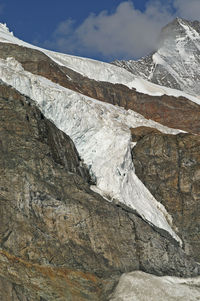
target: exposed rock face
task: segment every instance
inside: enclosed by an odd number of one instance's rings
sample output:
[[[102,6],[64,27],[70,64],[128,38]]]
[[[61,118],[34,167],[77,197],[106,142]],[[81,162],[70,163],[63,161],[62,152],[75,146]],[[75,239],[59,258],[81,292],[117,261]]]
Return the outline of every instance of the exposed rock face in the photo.
[[[132,60],[126,61],[115,61],[114,64],[124,68],[134,74],[150,81],[156,84],[165,86],[181,90],[193,95],[200,95],[200,88],[199,84],[200,78],[199,66],[200,62],[199,56],[200,52],[200,22],[196,21],[192,22],[183,19],[177,18],[176,19],[163,28],[160,35],[160,42],[157,51],[152,54],[137,61]]]
[[[33,299],[31,300],[30,298],[26,297],[26,293],[23,288],[1,277],[0,278],[0,300],[3,301],[33,301]]]
[[[73,144],[69,137],[55,127],[50,121],[46,120],[39,110],[32,101],[8,86],[0,83],[0,171],[1,175],[0,180],[0,258],[0,285],[8,288],[1,292],[3,301],[68,300],[78,301],[85,300],[107,300],[108,296],[122,273],[140,269],[147,272],[161,275],[194,276],[200,274],[200,267],[186,255],[169,234],[146,223],[132,210],[126,207],[109,203],[89,189],[89,173],[80,160]]]
[[[200,107],[196,104],[183,97],[175,97],[164,95],[160,97],[151,96],[140,93],[123,85],[97,81],[87,78],[68,68],[58,65],[42,52],[32,49],[12,44],[0,43],[0,58],[6,59],[8,57],[13,57],[22,64],[25,70],[45,77],[65,87],[99,100],[123,107],[126,109],[131,109],[141,114],[146,118],[151,119],[169,127],[181,129],[190,132],[200,134]]]
[[[174,222],[185,243],[185,250],[190,254],[198,261],[200,261],[200,219],[199,215],[200,197],[200,187],[199,183],[200,175],[200,136],[186,134],[172,135],[166,135],[158,132],[149,132],[145,129],[141,135],[142,129],[140,129],[140,137],[137,130],[132,129],[132,134],[135,139],[138,138],[138,141],[132,152],[135,169],[138,176],[158,201],[162,202],[173,218]]]

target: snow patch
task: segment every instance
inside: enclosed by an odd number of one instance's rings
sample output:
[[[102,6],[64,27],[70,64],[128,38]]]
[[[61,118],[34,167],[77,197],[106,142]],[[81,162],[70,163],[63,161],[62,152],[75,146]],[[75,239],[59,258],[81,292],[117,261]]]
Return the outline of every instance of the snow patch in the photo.
[[[187,278],[187,279],[175,277],[168,276],[160,277],[138,271],[128,273],[122,275],[113,295],[109,301],[159,301],[163,300],[166,301],[200,301],[200,277],[192,278]]]

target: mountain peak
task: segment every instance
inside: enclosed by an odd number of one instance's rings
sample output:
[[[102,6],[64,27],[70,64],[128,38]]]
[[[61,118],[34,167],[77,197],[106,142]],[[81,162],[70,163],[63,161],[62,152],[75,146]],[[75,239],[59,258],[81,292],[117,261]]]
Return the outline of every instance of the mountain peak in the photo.
[[[123,67],[134,74],[157,84],[184,91],[188,93],[196,96],[200,94],[200,84],[199,86],[200,76],[199,66],[200,62],[200,21],[189,21],[178,17],[164,27],[161,31],[159,39],[159,45],[157,51],[150,55],[137,61],[130,61],[114,62],[114,64]]]
[[[10,32],[9,28],[8,28],[6,23],[0,23],[0,33],[4,33],[9,34],[13,36],[13,32]]]

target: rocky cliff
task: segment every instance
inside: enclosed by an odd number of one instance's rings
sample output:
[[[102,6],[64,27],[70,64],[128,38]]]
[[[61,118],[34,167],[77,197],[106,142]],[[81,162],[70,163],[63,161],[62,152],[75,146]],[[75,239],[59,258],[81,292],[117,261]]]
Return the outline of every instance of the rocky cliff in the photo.
[[[83,165],[70,138],[56,128],[51,122],[47,120],[30,99],[20,94],[11,87],[1,83],[0,88],[0,112],[1,146],[0,167],[1,171],[0,184],[0,253],[1,301],[20,300],[106,300],[110,292],[122,273],[140,269],[147,272],[160,275],[194,276],[200,274],[200,267],[191,259],[187,257],[174,239],[166,232],[149,225],[130,208],[108,202],[90,190],[88,182],[90,181],[87,169]]]
[[[164,204],[173,217],[176,226],[185,244],[184,249],[198,261],[200,260],[199,247],[200,247],[199,228],[199,200],[200,192],[199,185],[200,163],[200,139],[199,135],[181,134],[175,136],[171,135],[166,135],[160,132],[145,131],[145,129],[132,129],[133,140],[137,140],[137,144],[132,151],[134,165],[136,169],[136,173],[143,182],[157,199]]]
[[[0,43],[0,163],[0,300],[5,301],[54,301],[109,300],[114,289],[123,273],[141,271],[159,276],[168,275],[182,277],[191,277],[200,275],[199,252],[200,239],[199,234],[199,147],[200,111],[198,101],[194,102],[182,96],[178,97],[166,95],[156,96],[142,93],[125,85],[127,79],[133,79],[129,72],[121,73],[121,69],[113,66],[61,55],[22,45],[15,44],[15,37]],[[98,78],[89,70],[93,67],[98,69],[100,74]],[[92,73],[91,77],[83,73],[85,67],[87,74]],[[158,86],[149,86],[157,91]],[[191,133],[181,133],[180,129]],[[118,79],[109,81],[114,76]],[[0,25],[0,41],[2,36]],[[80,65],[80,73],[76,70]]]

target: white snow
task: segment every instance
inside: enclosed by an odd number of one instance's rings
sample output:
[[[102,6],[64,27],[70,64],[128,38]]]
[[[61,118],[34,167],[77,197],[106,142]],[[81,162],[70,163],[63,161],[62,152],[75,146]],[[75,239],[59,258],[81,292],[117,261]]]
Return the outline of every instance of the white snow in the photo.
[[[168,276],[163,277],[159,277],[139,271],[128,273],[122,275],[113,295],[109,301],[171,301],[200,301],[200,277],[183,279],[185,278],[172,277]]]
[[[186,93],[182,91],[170,88],[168,88],[164,86],[157,85],[149,82],[141,78],[135,78],[132,83],[135,88],[136,86],[136,91],[146,94],[154,96],[159,96],[166,95],[171,96],[178,97],[182,96],[200,105],[200,97],[196,96],[189,95]],[[158,59],[159,56],[157,54],[156,58]],[[159,58],[160,60],[161,63],[161,58]]]
[[[198,25],[182,19],[178,18],[176,23],[173,22],[164,28],[160,36],[159,46],[156,52],[152,56],[148,56],[137,61],[132,60],[126,61],[116,61],[116,64],[130,71],[133,75],[142,77],[142,78],[151,82],[155,82],[159,85],[163,85],[167,87],[175,87],[188,94],[179,93],[180,96],[184,96],[198,104],[200,99],[200,84],[199,86],[200,73],[199,69],[200,59],[199,53],[200,49],[200,34],[196,28]],[[177,96],[178,95],[171,90],[162,90],[164,94]],[[195,96],[192,99],[190,95]]]
[[[144,79],[135,76],[123,68],[107,63],[102,62],[86,58],[79,57],[60,53],[51,51],[32,45],[21,40],[13,36],[13,32],[11,34],[5,24],[0,24],[0,42],[4,42],[11,43],[30,48],[36,49],[44,53],[57,63],[63,66],[70,68],[86,77],[99,81],[104,81],[109,82],[115,84],[117,83],[125,85],[131,89],[133,88],[137,91],[146,94],[154,96],[160,96],[165,94],[171,96],[180,97],[178,96],[183,96],[200,105],[200,97],[196,97],[178,90],[172,89],[154,84]],[[161,60],[161,57],[154,57],[159,64],[158,59]],[[178,76],[176,73],[176,77]]]
[[[8,28],[7,28],[6,24],[0,24],[0,42],[3,42],[15,44],[26,47],[35,49],[40,51],[44,53],[57,63],[60,65],[65,66],[87,77],[100,81],[105,81],[113,83],[121,83],[125,85],[130,85],[130,84],[134,77],[133,75],[124,69],[118,67],[111,64],[98,61],[87,58],[85,58],[69,55],[51,51],[32,45],[21,40],[12,35],[14,33],[10,33]]]
[[[188,25],[187,25],[180,19],[179,18],[179,23],[185,31],[186,32],[186,36],[190,38],[193,42],[198,50],[200,51],[199,35],[199,33],[193,28]]]
[[[135,174],[131,156],[131,147],[133,147],[131,140],[130,127],[147,126],[156,128],[166,133],[176,134],[182,131],[168,128],[146,118],[130,110],[126,111],[125,109],[95,100],[78,93],[65,88],[46,79],[23,70],[22,66],[14,58],[9,58],[5,60],[0,59],[0,78],[5,82],[37,102],[45,116],[53,121],[58,128],[62,130],[70,136],[74,142],[80,155],[90,169],[91,174],[96,178],[97,184],[95,189],[108,199],[112,201],[114,199],[127,205],[137,210],[144,219],[160,228],[167,230],[172,236],[180,242],[179,238],[172,229],[168,222],[170,222],[171,218],[166,211],[163,205],[157,202]]]

